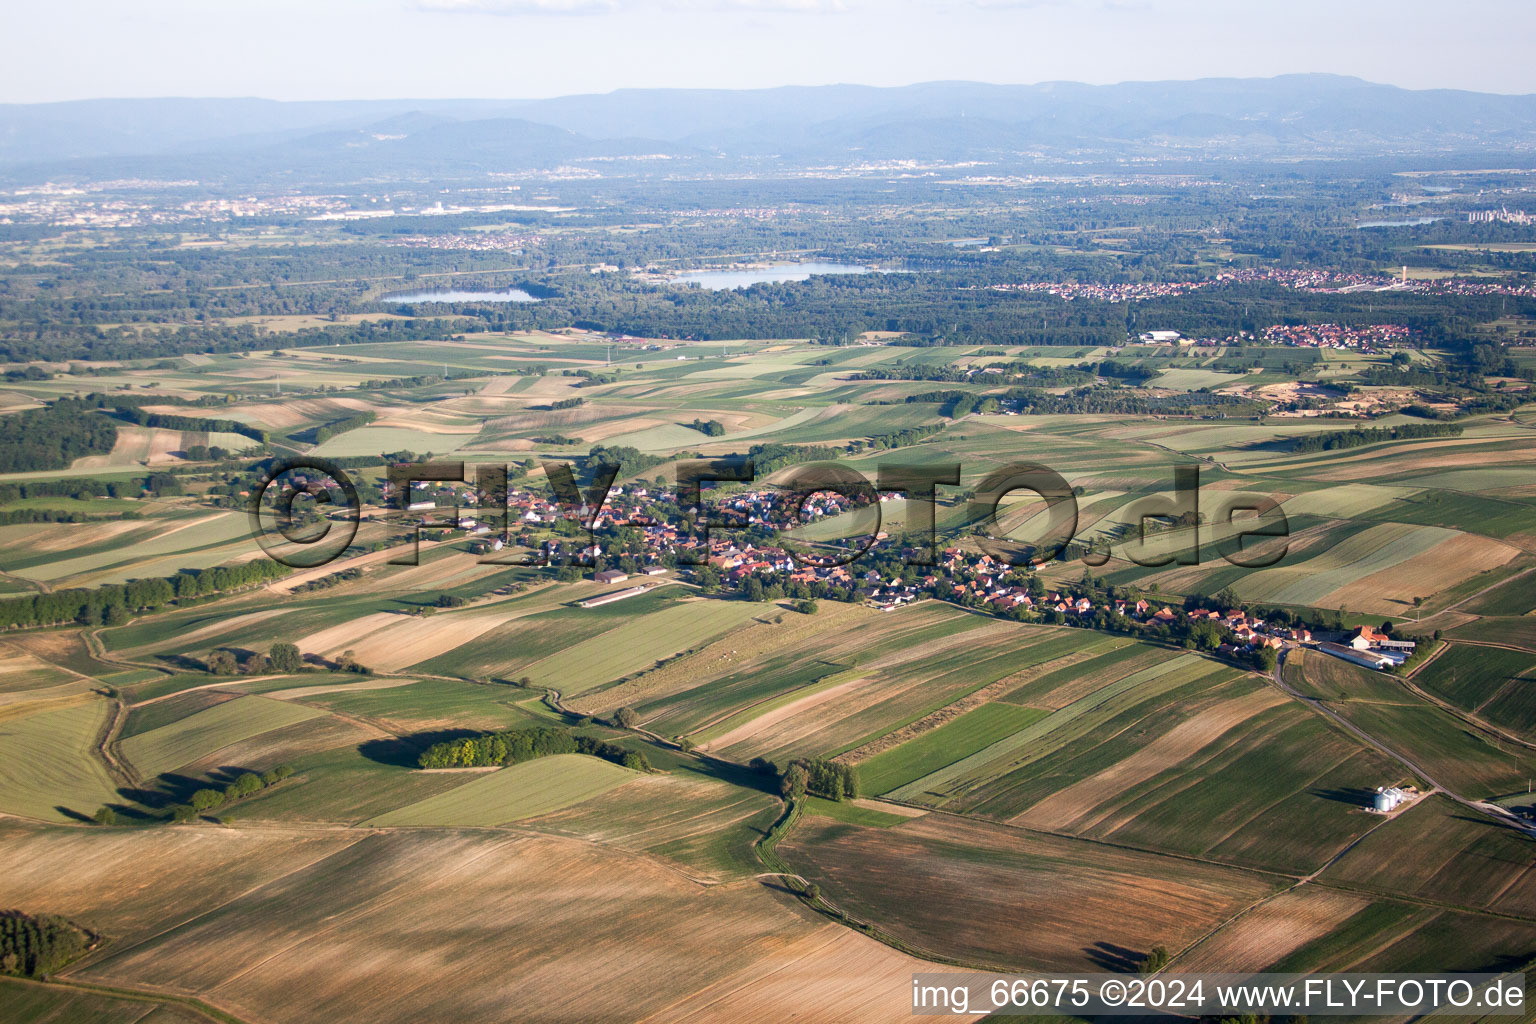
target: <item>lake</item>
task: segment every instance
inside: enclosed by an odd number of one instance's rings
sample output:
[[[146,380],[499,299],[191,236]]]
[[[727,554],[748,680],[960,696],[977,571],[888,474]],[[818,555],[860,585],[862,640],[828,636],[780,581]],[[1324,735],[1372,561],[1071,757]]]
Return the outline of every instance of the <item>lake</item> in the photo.
[[[508,303],[528,303],[541,301],[522,289],[512,288],[500,291],[447,290],[441,291],[424,291],[384,295],[381,301],[405,303],[456,303],[479,302]]]
[[[769,283],[803,281],[814,275],[851,274],[865,274],[877,272],[865,267],[851,264],[824,262],[804,262],[749,269],[683,271],[669,279],[673,284],[696,284],[711,290],[724,290],[745,288],[758,283]]]

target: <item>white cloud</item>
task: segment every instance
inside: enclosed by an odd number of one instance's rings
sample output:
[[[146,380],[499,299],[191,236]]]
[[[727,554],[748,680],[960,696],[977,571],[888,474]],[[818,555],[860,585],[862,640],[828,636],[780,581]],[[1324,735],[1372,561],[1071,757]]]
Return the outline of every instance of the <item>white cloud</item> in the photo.
[[[416,8],[425,12],[514,16],[525,15],[569,16],[611,14],[625,12],[681,11],[703,13],[834,13],[849,10],[850,0],[624,0],[473,0],[416,0]]]
[[[620,9],[616,0],[417,0],[417,8],[424,11],[439,13],[485,14],[500,15],[584,15],[612,13]]]

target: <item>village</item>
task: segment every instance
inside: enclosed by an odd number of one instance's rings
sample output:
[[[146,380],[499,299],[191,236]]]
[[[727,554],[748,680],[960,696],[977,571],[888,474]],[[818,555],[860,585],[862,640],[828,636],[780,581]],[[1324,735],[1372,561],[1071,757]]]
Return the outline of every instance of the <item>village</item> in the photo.
[[[873,534],[864,547],[825,546],[815,553],[790,549],[770,539],[787,523],[814,521],[852,511],[860,503],[841,493],[822,491],[806,497],[797,511],[792,493],[759,489],[729,492],[709,507],[709,527],[696,518],[694,532],[666,514],[678,511],[675,494],[661,487],[614,485],[601,508],[569,510],[556,501],[528,490],[509,488],[505,532],[497,532],[495,515],[460,514],[458,508],[475,508],[480,500],[471,488],[445,486],[408,504],[423,537],[472,539],[470,550],[491,562],[518,564],[518,559],[501,554],[510,544],[521,550],[521,564],[554,568],[571,578],[588,568],[599,585],[630,585],[579,602],[580,607],[598,607],[646,593],[631,581],[671,575],[709,592],[735,593],[752,600],[821,599],[865,603],[886,613],[918,601],[936,599],[1008,619],[1137,634],[1209,653],[1268,672],[1286,647],[1307,646],[1352,663],[1387,672],[1400,668],[1414,654],[1418,643],[1363,624],[1351,632],[1302,621],[1289,611],[1254,612],[1226,592],[1208,609],[1199,598],[1157,599],[1128,588],[1104,587],[1087,578],[1082,583],[1049,585],[1040,573],[961,546],[945,547],[933,565],[917,564],[925,553],[910,545],[897,550],[886,532]],[[856,565],[866,555],[875,567]]]

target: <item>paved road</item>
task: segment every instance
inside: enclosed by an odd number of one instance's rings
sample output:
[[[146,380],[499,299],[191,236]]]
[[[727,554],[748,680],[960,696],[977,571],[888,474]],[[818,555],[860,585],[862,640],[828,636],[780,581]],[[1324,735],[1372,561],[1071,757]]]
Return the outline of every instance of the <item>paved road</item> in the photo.
[[[1300,693],[1284,681],[1283,672],[1286,657],[1296,648],[1289,646],[1281,650],[1272,677],[1272,682],[1285,693],[1329,719],[1372,748],[1402,764],[1436,791],[1473,810],[1490,817],[1523,833],[1536,836],[1536,828],[1498,805],[1463,797],[1434,777],[1415,761],[1367,733],[1317,699]]]

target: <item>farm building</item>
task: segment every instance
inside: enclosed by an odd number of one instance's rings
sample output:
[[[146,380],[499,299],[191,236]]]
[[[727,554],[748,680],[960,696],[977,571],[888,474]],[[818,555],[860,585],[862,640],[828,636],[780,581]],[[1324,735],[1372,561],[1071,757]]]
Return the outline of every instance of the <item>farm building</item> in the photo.
[[[594,578],[597,583],[604,584],[610,584],[624,581],[629,578],[628,574],[619,570],[605,570],[596,573]]]
[[[1318,649],[1333,656],[1374,669],[1385,669],[1396,663],[1390,657],[1367,650],[1359,650],[1335,643],[1325,642],[1320,644]]]
[[[1390,813],[1410,798],[1410,794],[1401,788],[1395,787],[1378,787],[1372,797],[1372,810],[1379,813]]]

